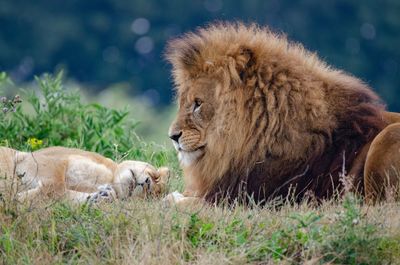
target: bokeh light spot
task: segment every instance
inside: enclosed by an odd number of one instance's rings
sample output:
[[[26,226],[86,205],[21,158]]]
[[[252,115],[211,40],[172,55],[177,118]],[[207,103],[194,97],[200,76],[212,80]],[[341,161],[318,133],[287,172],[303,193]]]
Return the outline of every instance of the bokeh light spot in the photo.
[[[138,18],[134,20],[131,25],[131,31],[136,34],[140,35],[144,35],[145,34],[149,31],[151,26],[149,20],[145,18]]]
[[[375,38],[376,34],[376,32],[375,28],[372,24],[368,23],[364,23],[360,28],[360,32],[362,37],[366,39],[371,40]]]
[[[153,49],[154,48],[154,44],[152,38],[148,37],[149,36],[145,36],[138,39],[135,44],[135,48],[138,53],[142,54],[146,54],[150,53]]]

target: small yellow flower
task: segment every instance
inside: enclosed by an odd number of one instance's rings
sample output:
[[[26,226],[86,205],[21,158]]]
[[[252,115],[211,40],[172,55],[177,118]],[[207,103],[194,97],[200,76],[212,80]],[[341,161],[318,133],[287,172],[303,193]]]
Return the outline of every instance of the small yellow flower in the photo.
[[[27,142],[27,143],[30,147],[32,150],[36,150],[40,148],[42,146],[43,142],[43,141],[39,139],[32,137],[34,138],[29,138]]]
[[[0,142],[0,146],[8,147],[9,145],[9,144],[8,140],[1,140]]]

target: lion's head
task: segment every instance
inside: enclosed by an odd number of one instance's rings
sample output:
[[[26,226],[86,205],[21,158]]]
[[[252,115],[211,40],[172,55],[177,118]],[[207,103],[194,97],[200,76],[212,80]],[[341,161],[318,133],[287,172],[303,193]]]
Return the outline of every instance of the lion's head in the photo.
[[[179,159],[184,167],[188,166],[200,159],[202,155],[206,152],[207,146],[215,131],[215,122],[214,117],[215,111],[219,107],[212,89],[209,89],[217,84],[218,80],[210,80],[208,77],[196,80],[189,85],[192,88],[179,95],[179,113],[175,122],[171,125],[169,133],[175,147],[179,153]]]
[[[243,190],[260,200],[273,195],[287,193],[288,186],[293,183],[301,189],[314,185],[325,195],[329,186],[325,181],[313,182],[320,176],[337,172],[340,152],[349,152],[346,163],[350,164],[359,148],[380,130],[382,125],[378,118],[380,109],[378,97],[360,80],[330,68],[313,54],[305,50],[301,45],[289,43],[284,36],[275,34],[264,28],[239,24],[216,24],[170,42],[166,57],[172,65],[179,110],[176,118],[170,128],[169,134],[177,151],[184,172],[186,189],[199,196],[213,197],[219,192],[235,196]],[[358,140],[357,135],[363,135]]]

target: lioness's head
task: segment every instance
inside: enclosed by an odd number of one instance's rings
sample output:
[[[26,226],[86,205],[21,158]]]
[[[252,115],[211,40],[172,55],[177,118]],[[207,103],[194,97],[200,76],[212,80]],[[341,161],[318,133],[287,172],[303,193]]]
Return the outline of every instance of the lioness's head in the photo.
[[[133,196],[134,197],[159,196],[166,192],[168,179],[169,179],[169,169],[164,167],[158,169],[147,163],[139,161],[130,160],[119,163],[115,175],[114,186],[119,198],[125,198]]]

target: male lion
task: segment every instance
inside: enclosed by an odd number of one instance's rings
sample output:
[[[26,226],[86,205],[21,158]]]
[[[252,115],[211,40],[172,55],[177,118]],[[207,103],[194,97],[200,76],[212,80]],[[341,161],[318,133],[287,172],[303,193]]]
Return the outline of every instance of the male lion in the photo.
[[[185,189],[183,195],[170,194],[167,200],[176,198],[186,202],[198,197],[213,202],[224,198],[231,201],[241,196],[261,203],[278,196],[285,196],[293,193],[299,201],[310,193],[318,199],[330,198],[336,191],[343,189],[343,182],[352,180],[352,186],[369,201],[376,201],[385,197],[384,186],[396,187],[399,182],[397,171],[400,167],[400,114],[386,112],[377,95],[362,81],[348,74],[330,67],[299,44],[288,42],[285,37],[254,25],[248,26],[241,24],[215,24],[171,41],[167,53],[167,58],[172,65],[179,109],[176,119],[170,127],[169,135],[176,149],[184,173]]]
[[[31,200],[39,196],[44,196],[54,198],[64,197],[69,201],[80,202],[105,200],[109,201],[117,198],[123,199],[132,196],[160,195],[165,191],[170,171],[166,168],[156,169],[148,163],[137,161],[124,161],[118,164],[111,160],[96,153],[76,149],[61,147],[51,147],[30,153],[17,151],[9,148],[0,147],[0,194],[16,194],[19,201]]]

